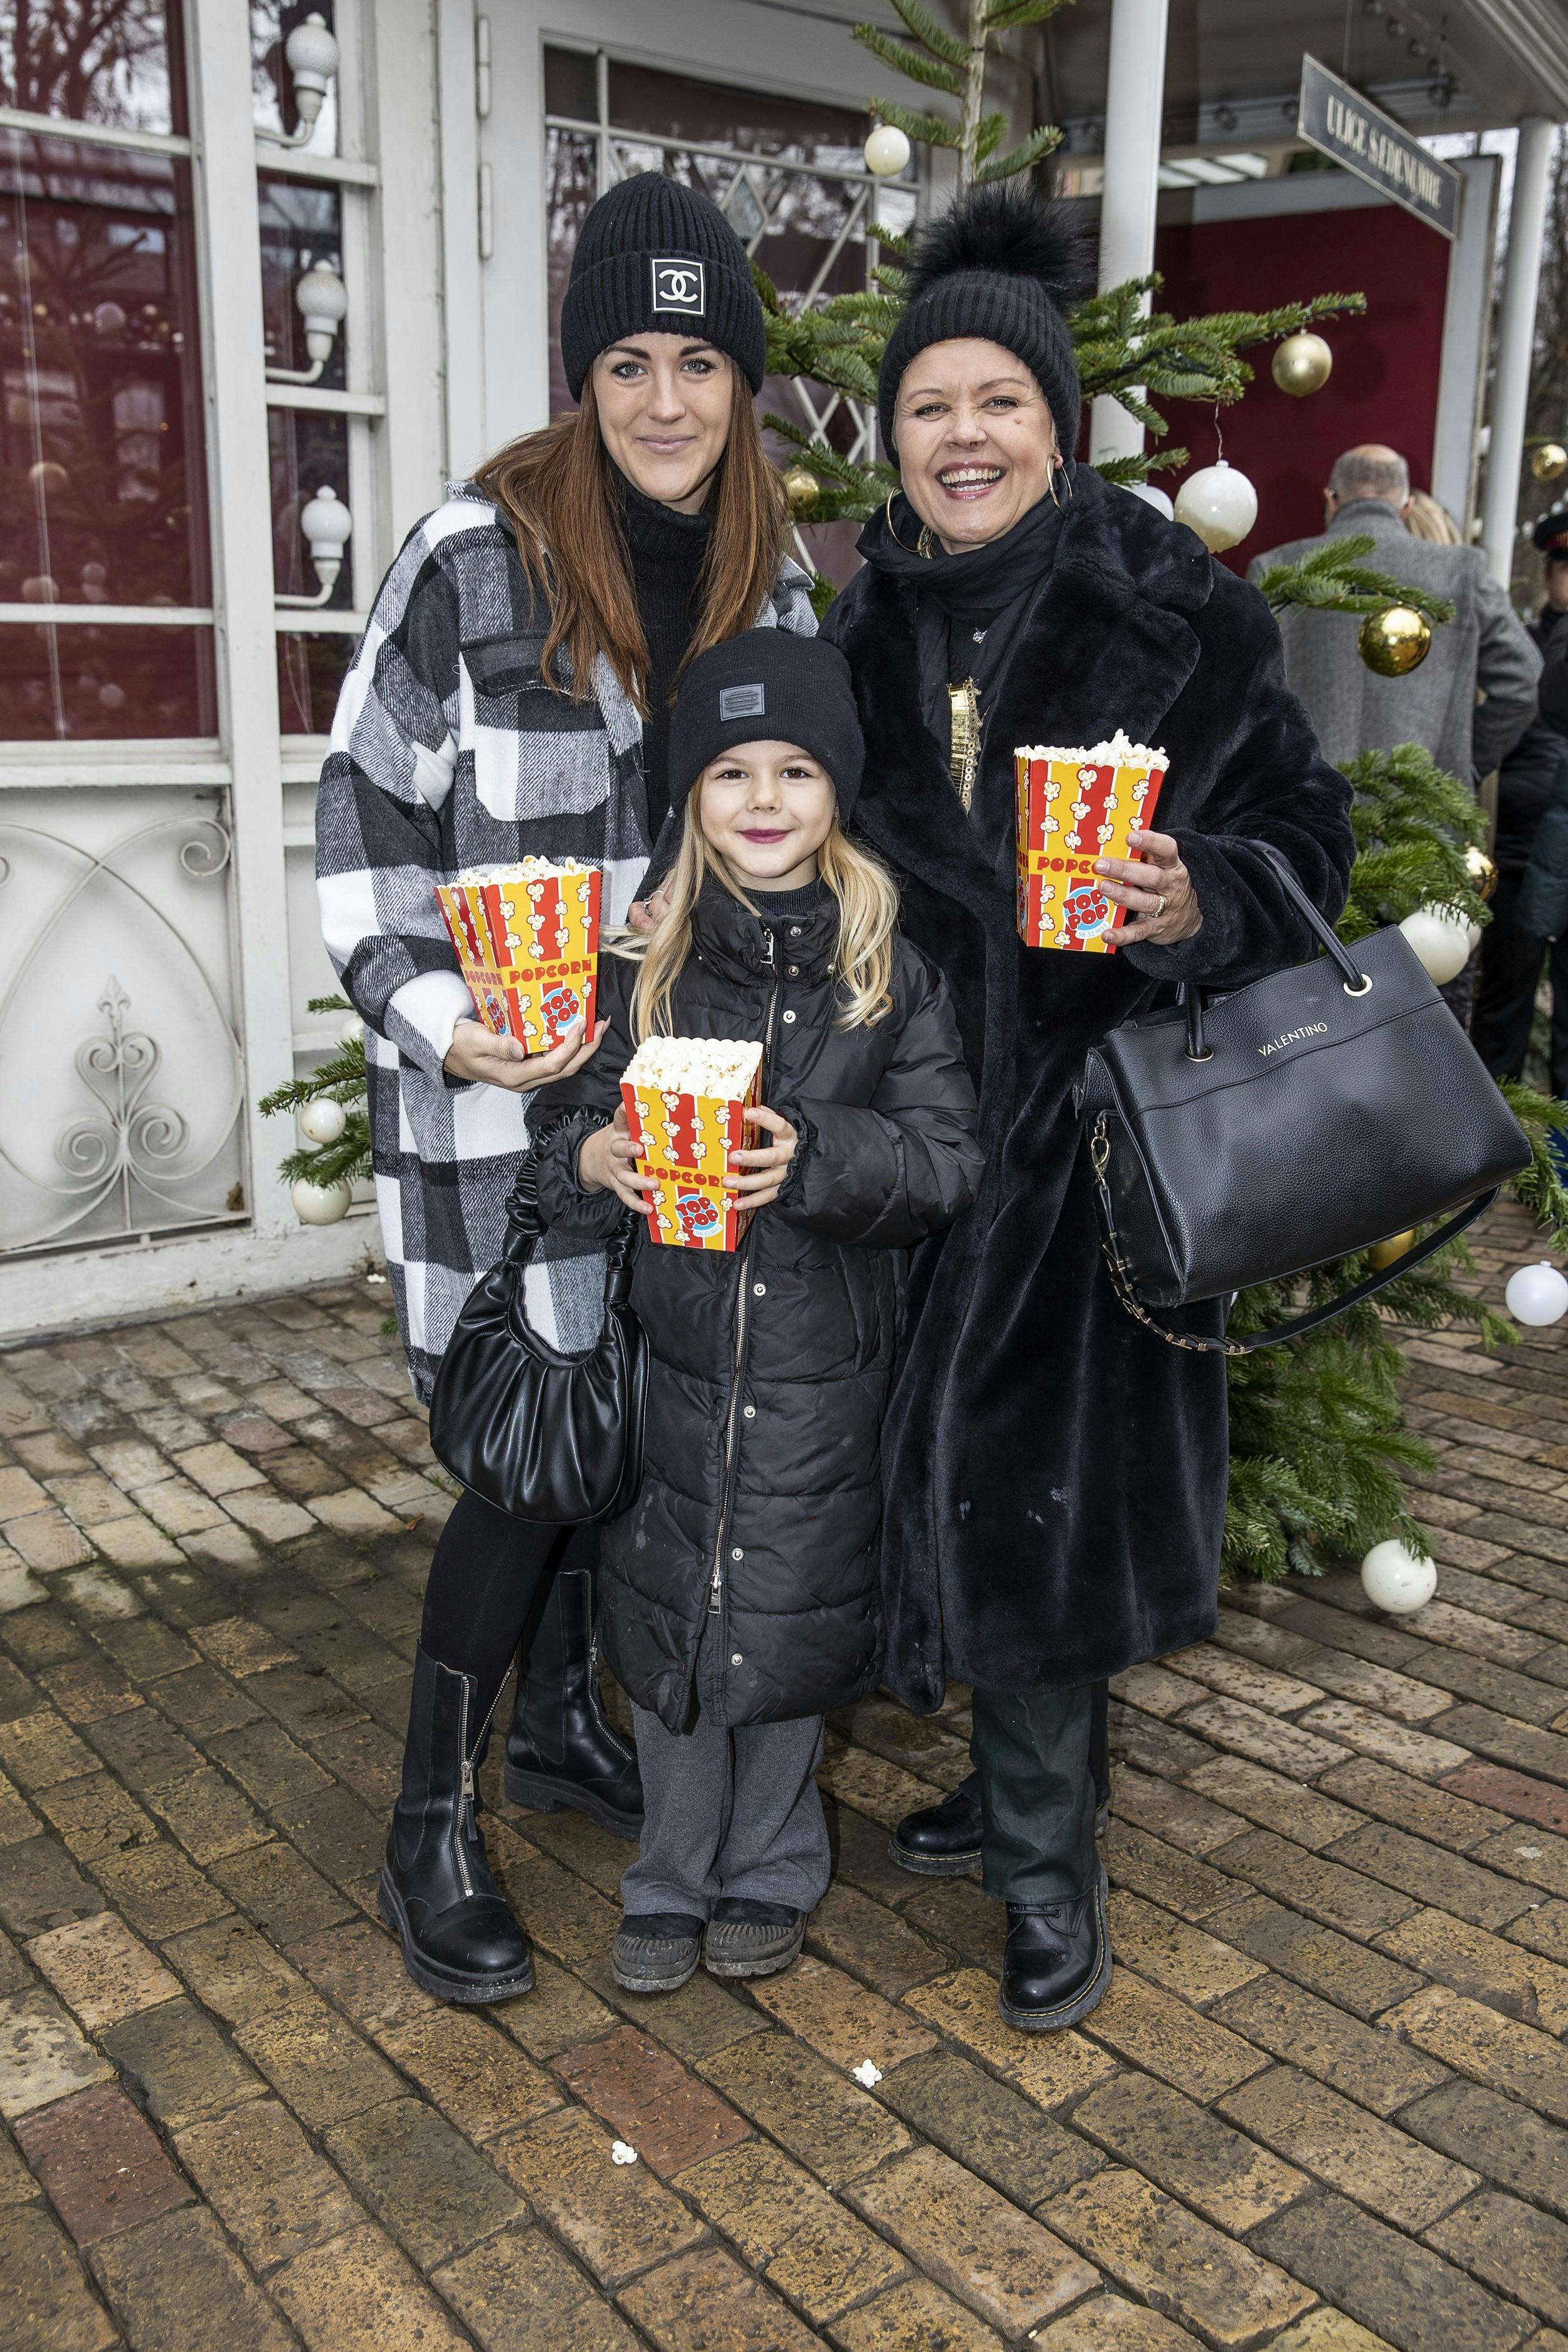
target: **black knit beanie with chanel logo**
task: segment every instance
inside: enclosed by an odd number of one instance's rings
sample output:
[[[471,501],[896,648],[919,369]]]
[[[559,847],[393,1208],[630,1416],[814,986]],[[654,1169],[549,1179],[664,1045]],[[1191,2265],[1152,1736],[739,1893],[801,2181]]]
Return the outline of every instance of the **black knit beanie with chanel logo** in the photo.
[[[708,341],[731,357],[755,393],[761,387],[766,365],[765,321],[744,247],[723,214],[706,195],[654,172],[643,173],[618,183],[591,207],[578,237],[562,310],[560,338],[564,372],[574,398],[578,398],[594,359],[612,344],[640,333],[672,333]]]
[[[754,740],[795,744],[824,767],[836,787],[839,823],[847,824],[859,790],[864,761],[864,745],[847,660],[840,651],[819,637],[806,637],[775,627],[750,631],[710,648],[694,659],[682,678],[671,722],[668,778],[672,812],[681,810],[699,775],[725,751]]]
[[[1031,370],[1048,404],[1061,450],[1070,458],[1079,436],[1081,399],[1078,367],[1065,311],[1093,287],[1088,240],[1071,208],[1058,199],[1045,203],[996,185],[973,188],[926,230],[917,242],[908,304],[886,344],[879,379],[879,417],[885,449],[894,453],[894,415],[900,383],[910,363],[933,343],[969,338],[987,340],[1012,352]]]

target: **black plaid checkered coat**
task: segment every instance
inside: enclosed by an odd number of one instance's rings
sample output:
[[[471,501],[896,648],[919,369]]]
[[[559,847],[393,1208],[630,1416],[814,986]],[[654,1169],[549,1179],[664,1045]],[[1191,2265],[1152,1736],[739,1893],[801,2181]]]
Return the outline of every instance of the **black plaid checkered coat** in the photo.
[[[506,1201],[528,1139],[528,1109],[549,1097],[448,1081],[442,1069],[456,1019],[474,1013],[437,907],[434,887],[471,867],[511,863],[526,856],[588,858],[605,869],[604,919],[622,922],[650,856],[638,714],[601,657],[590,696],[575,700],[547,687],[539,664],[548,624],[531,593],[510,531],[475,486],[460,482],[410,533],[385,578],[340,697],[316,810],[318,896],[325,943],[346,992],[363,1020],[377,1202],[401,1333],[416,1391],[426,1399],[458,1310],[476,1280],[500,1256]],[[528,1274],[529,1315],[547,1339],[568,1349],[590,1344],[600,1319],[604,1271],[599,1255],[563,1240],[542,1249]],[[757,625],[815,632],[805,572],[787,562]]]

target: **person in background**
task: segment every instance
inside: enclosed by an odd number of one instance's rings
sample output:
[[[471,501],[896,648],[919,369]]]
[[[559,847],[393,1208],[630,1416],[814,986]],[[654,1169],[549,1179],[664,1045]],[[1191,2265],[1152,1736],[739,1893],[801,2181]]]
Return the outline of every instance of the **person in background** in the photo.
[[[1493,853],[1500,877],[1479,950],[1479,982],[1471,1039],[1492,1076],[1517,1079],[1523,1073],[1547,939],[1520,924],[1515,916],[1542,817],[1552,801],[1565,750],[1562,687],[1563,653],[1568,653],[1568,508],[1542,518],[1532,536],[1543,557],[1544,602],[1529,632],[1544,656],[1541,686],[1542,710],[1503,761],[1500,773],[1497,827]],[[1552,990],[1551,1086],[1559,1096],[1568,1087],[1568,936],[1552,939],[1549,971]]]
[[[815,635],[805,574],[785,558],[789,513],[753,409],[767,360],[764,319],[744,247],[709,198],[654,172],[624,180],[596,202],[581,228],[561,315],[562,351],[576,410],[508,445],[414,528],[390,569],[342,688],[317,804],[318,887],[323,936],[345,992],[364,1021],[376,1189],[399,1327],[416,1393],[426,1401],[463,1300],[505,1248],[508,1204],[541,1103],[597,1048],[577,1025],[555,1051],[534,1055],[480,1024],[437,908],[435,884],[532,856],[598,865],[605,921],[623,922],[668,809],[668,748],[672,690],[687,660],[720,640],[759,626]],[[524,1660],[506,1752],[507,1793],[542,1811],[570,1804],[622,1837],[638,1834],[643,1808],[635,1757],[603,1715],[594,1663],[592,1589],[599,1531],[528,1525],[464,1492],[441,1531],[426,1585],[402,1775],[380,1883],[380,1903],[418,1985],[461,2004],[509,1999],[533,1982],[528,1941],[490,1874],[474,1808],[474,1778],[514,1654]],[[590,1345],[603,1315],[603,1255],[547,1244],[529,1273],[528,1316],[547,1339],[567,1350]]]
[[[1444,545],[1454,546],[1463,544],[1463,536],[1455,519],[1442,504],[1426,492],[1413,489],[1405,516],[1407,530],[1415,539]]]
[[[1296,562],[1339,539],[1371,536],[1370,566],[1453,603],[1454,618],[1435,629],[1427,656],[1415,669],[1392,679],[1373,673],[1360,657],[1356,615],[1289,608],[1279,616],[1289,683],[1307,706],[1326,759],[1343,769],[1361,753],[1413,742],[1426,749],[1436,764],[1472,790],[1500,763],[1534,719],[1541,658],[1500,585],[1489,577],[1482,550],[1415,536],[1407,525],[1412,496],[1407,461],[1390,446],[1367,443],[1337,458],[1325,494],[1325,532],[1287,543],[1255,557],[1247,574],[1256,584],[1273,565]],[[1475,960],[1442,992],[1461,1023],[1469,1013]]]

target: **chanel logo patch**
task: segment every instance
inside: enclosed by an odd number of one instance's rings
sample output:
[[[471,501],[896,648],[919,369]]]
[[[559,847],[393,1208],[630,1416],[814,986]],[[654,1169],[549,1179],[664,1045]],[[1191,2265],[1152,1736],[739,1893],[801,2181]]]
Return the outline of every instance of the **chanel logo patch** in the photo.
[[[761,683],[721,688],[720,697],[720,717],[722,723],[740,719],[763,716],[765,711],[764,689]]]
[[[701,261],[650,257],[652,286],[651,307],[655,312],[678,312],[700,317],[705,313],[705,266]]]

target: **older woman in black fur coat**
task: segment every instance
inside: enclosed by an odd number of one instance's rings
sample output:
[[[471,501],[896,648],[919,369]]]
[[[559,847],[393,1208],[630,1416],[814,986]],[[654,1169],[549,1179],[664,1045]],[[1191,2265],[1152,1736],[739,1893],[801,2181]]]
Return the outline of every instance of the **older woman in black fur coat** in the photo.
[[[832,609],[825,632],[850,658],[868,752],[857,825],[900,874],[905,929],[948,975],[979,1097],[986,1171],[975,1210],[916,1258],[907,1350],[884,1442],[889,1683],[917,1711],[936,1709],[949,1677],[973,1684],[973,1783],[895,1835],[894,1855],[920,1868],[969,1868],[980,1845],[984,1886],[1009,1906],[1002,2014],[1029,2031],[1068,2025],[1095,2005],[1110,1979],[1090,1755],[1096,1685],[1126,1667],[1213,1632],[1227,1465],[1224,1359],[1173,1348],[1124,1312],[1105,1276],[1071,1088],[1090,1045],[1184,980],[1230,989],[1311,953],[1314,944],[1257,845],[1280,850],[1317,906],[1337,915],[1352,858],[1348,783],[1321,759],[1306,711],[1286,688],[1277,627],[1260,596],[1150,504],[1072,462],[1081,397],[1063,305],[1083,291],[1082,259],[1059,211],[982,189],[930,230],[880,373],[880,423],[903,487],[858,542],[867,564]],[[1016,935],[1014,747],[1038,743],[1093,745],[1120,729],[1170,756],[1154,832],[1133,836],[1139,862],[1101,862],[1105,891],[1129,910],[1114,955],[1027,949]],[[1219,1332],[1217,1303],[1187,1310],[1193,1331]]]

